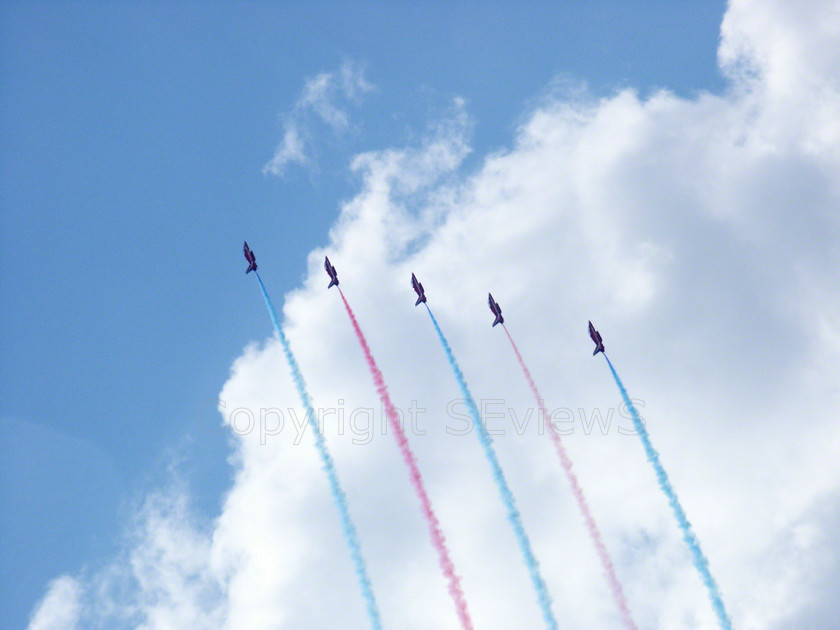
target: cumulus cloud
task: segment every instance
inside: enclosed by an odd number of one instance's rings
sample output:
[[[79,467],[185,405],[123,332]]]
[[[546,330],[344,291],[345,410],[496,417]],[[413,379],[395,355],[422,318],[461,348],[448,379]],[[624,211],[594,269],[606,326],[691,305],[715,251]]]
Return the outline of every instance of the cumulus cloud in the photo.
[[[283,116],[283,131],[282,138],[272,158],[263,168],[263,174],[282,175],[289,164],[305,165],[311,161],[312,125],[318,122],[326,126],[335,134],[340,134],[347,130],[350,124],[348,115],[345,109],[347,105],[360,103],[363,95],[373,89],[373,85],[366,80],[362,66],[350,61],[345,61],[337,71],[321,73],[306,81],[303,89],[291,112]]]
[[[595,554],[547,437],[534,417],[520,430],[532,402],[503,334],[491,328],[485,293],[493,290],[550,409],[565,409],[565,441],[640,627],[716,628],[712,609],[636,437],[618,431],[631,426],[601,358],[591,360],[585,321],[592,318],[642,415],[703,547],[737,629],[832,628],[840,564],[835,507],[840,499],[837,363],[840,353],[838,189],[840,96],[836,67],[820,58],[840,50],[837,2],[784,3],[735,0],[724,18],[719,57],[731,84],[724,94],[682,99],[664,90],[644,99],[630,89],[603,97],[576,90],[544,101],[527,116],[510,146],[486,157],[471,174],[460,168],[469,150],[470,120],[461,102],[414,147],[366,153],[353,160],[360,191],[344,205],[326,248],[311,253],[307,278],[282,306],[285,327],[314,399],[360,535],[386,628],[457,628],[457,622],[419,511],[337,295],[326,290],[321,261],[328,252],[400,407],[478,628],[542,627],[536,600],[474,433],[460,420],[457,389],[423,311],[414,308],[409,273],[416,272],[484,411],[563,626],[620,628]],[[127,559],[117,559],[110,571],[130,577],[116,601],[97,579],[81,576],[85,619],[117,601],[146,627],[299,628],[366,627],[364,608],[324,477],[278,342],[246,347],[222,390],[220,410],[237,437],[237,475],[218,518],[205,528],[193,522],[182,501],[143,510]],[[70,609],[53,585],[32,620]],[[339,129],[346,119],[325,105],[321,120]],[[301,97],[317,104],[324,87],[315,79]]]

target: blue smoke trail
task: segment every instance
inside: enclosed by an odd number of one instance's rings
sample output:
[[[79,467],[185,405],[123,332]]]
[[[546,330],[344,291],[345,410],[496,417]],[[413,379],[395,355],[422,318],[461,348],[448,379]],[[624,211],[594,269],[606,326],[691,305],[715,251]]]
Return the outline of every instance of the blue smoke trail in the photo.
[[[481,418],[477,407],[451,349],[430,308],[426,305],[427,310],[455,375],[474,422],[482,446],[492,469],[494,478],[508,513],[508,518],[512,525],[532,581],[534,587],[537,592],[539,603],[547,628],[557,630],[558,626],[551,609],[551,600],[529,541],[522,524],[520,514],[515,504],[514,497],[506,481],[492,445],[492,440]]]
[[[666,496],[682,531],[684,539],[692,554],[694,564],[700,574],[701,578],[707,589],[711,602],[717,616],[720,627],[725,630],[732,630],[731,622],[728,617],[717,585],[711,574],[707,558],[703,554],[698,540],[692,530],[690,524],[665,471],[660,462],[658,452],[653,448],[645,427],[641,420],[639,415],[609,358],[603,353],[627,408],[631,414],[635,428],[643,443],[648,460],[654,468],[660,487]]]
[[[298,365],[280,325],[278,317],[261,277],[256,273],[263,296],[276,332],[280,340],[302,403],[306,410],[306,416],[316,441],[316,445],[322,461],[322,466],[327,474],[334,502],[339,510],[344,537],[349,548],[357,577],[367,607],[367,611],[371,626],[375,630],[381,630],[381,620],[364,560],[361,553],[361,547],[355,527],[351,519],[345,495],[340,485],[333,461],[329,453],[323,436],[320,432],[317,421],[306,386]]]

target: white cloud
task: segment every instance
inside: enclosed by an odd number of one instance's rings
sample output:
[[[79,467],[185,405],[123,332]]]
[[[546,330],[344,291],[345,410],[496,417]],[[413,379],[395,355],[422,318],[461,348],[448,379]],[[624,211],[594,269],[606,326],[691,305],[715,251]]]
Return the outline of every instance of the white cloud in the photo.
[[[30,621],[29,630],[70,630],[77,627],[80,610],[81,585],[74,578],[65,575],[51,581],[48,587],[47,593],[43,599],[38,605]]]
[[[459,394],[424,313],[414,307],[408,277],[416,271],[476,397],[486,402],[490,427],[507,430],[495,443],[564,627],[621,627],[597,561],[548,439],[532,424],[523,436],[515,434],[508,407],[521,418],[532,402],[503,334],[491,328],[484,296],[492,289],[550,408],[568,407],[577,419],[565,441],[640,627],[715,628],[713,612],[637,438],[616,432],[630,423],[614,410],[609,434],[585,433],[579,416],[618,407],[619,397],[600,358],[593,360],[584,324],[593,319],[632,396],[638,397],[653,440],[703,546],[737,629],[832,628],[840,561],[835,509],[840,496],[837,364],[840,334],[838,187],[840,94],[835,64],[823,62],[840,50],[837,3],[804,2],[794,10],[779,2],[732,2],[723,25],[720,60],[732,83],[726,94],[683,99],[663,91],[643,100],[631,89],[601,99],[584,93],[548,98],[527,117],[511,147],[488,156],[473,174],[458,170],[469,149],[470,122],[460,102],[420,147],[366,153],[352,163],[362,182],[330,234],[329,253],[399,407],[418,401],[425,435],[409,435],[479,628],[541,627],[539,610],[476,437],[446,433],[459,426],[446,409]],[[364,610],[323,474],[308,432],[298,444],[295,422],[303,416],[278,343],[247,347],[221,392],[225,418],[273,407],[283,411],[284,430],[262,441],[258,430],[238,437],[236,481],[209,533],[196,527],[185,508],[146,511],[128,562],[133,613],[149,627],[299,628],[366,627]],[[286,329],[318,408],[324,408],[327,437],[359,532],[386,628],[456,628],[456,618],[392,436],[379,434],[380,407],[335,290],[326,292],[322,250],[310,254],[308,278],[282,305]],[[365,442],[362,408],[374,409],[377,434]],[[339,129],[342,117],[325,106],[322,120]],[[311,103],[321,103],[317,78],[304,91]],[[88,617],[110,599],[101,595],[87,605]]]
[[[208,629],[222,627],[224,581],[213,568],[210,556],[212,536],[196,524],[187,507],[187,500],[182,491],[173,487],[166,492],[150,495],[136,512],[134,521],[128,529],[124,549],[113,562],[96,570],[85,569],[79,578],[64,576],[52,582],[46,596],[38,606],[30,622],[29,630],[83,628],[134,628],[143,630],[185,628]]]
[[[345,109],[347,105],[360,103],[363,94],[372,90],[374,86],[368,82],[361,67],[350,61],[345,61],[336,72],[323,72],[306,81],[303,89],[292,111],[284,117],[282,138],[272,158],[263,169],[264,174],[282,175],[289,164],[305,165],[311,161],[312,125],[313,121],[319,121],[324,124],[335,134],[340,134],[346,131],[350,125],[348,114]]]
[[[305,142],[301,136],[300,132],[295,124],[287,123],[284,130],[283,139],[269,163],[264,167],[264,173],[281,174],[287,165],[291,163],[304,164],[308,161],[305,152]]]

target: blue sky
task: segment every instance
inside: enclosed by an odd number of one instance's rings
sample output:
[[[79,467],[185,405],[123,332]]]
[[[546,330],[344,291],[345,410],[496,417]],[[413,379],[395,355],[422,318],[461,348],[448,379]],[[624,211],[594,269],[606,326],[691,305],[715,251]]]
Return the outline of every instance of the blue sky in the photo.
[[[214,519],[235,472],[226,459],[235,447],[214,405],[246,343],[271,336],[271,327],[250,278],[243,278],[242,239],[251,241],[267,282],[277,298],[301,286],[307,272],[307,254],[328,244],[343,204],[364,190],[363,173],[348,166],[357,154],[419,144],[433,125],[450,114],[453,99],[462,98],[470,120],[469,153],[458,162],[459,177],[477,172],[493,152],[509,149],[534,110],[571,85],[586,84],[591,99],[608,98],[631,86],[643,101],[662,88],[687,101],[728,89],[717,62],[724,2],[412,3],[43,3],[0,3],[0,200],[2,232],[2,397],[2,513],[0,519],[0,614],[4,627],[23,627],[52,577],[106,564],[122,543],[121,535],[144,496],[179,470],[199,519]],[[348,63],[359,69],[373,89],[342,104],[352,124],[339,133],[310,115],[301,119],[310,135],[307,164],[288,166],[280,176],[263,173],[308,80]]]

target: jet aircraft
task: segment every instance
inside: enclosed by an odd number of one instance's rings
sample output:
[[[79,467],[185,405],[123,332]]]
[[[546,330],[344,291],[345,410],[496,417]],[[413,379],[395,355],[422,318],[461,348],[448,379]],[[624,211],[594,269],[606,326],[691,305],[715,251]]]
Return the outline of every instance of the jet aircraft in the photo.
[[[247,243],[248,242],[244,242],[244,255],[249,264],[249,265],[246,271],[246,274],[252,271],[257,271],[257,265],[254,253],[250,249]]]
[[[488,302],[490,310],[492,311],[495,317],[495,320],[492,325],[494,327],[498,324],[504,324],[504,319],[502,315],[502,311],[500,307],[493,298],[491,294],[488,293]]]
[[[415,306],[418,306],[421,302],[426,304],[426,298],[423,286],[416,278],[415,274],[412,272],[412,286],[418,296]]]
[[[593,357],[599,352],[605,353],[605,350],[601,335],[594,327],[590,320],[589,323],[589,334],[594,343],[596,344],[596,348],[593,352]]]
[[[326,271],[330,277],[331,280],[328,286],[328,289],[334,286],[338,286],[339,282],[336,270],[327,257],[325,257],[325,261],[324,266]]]

